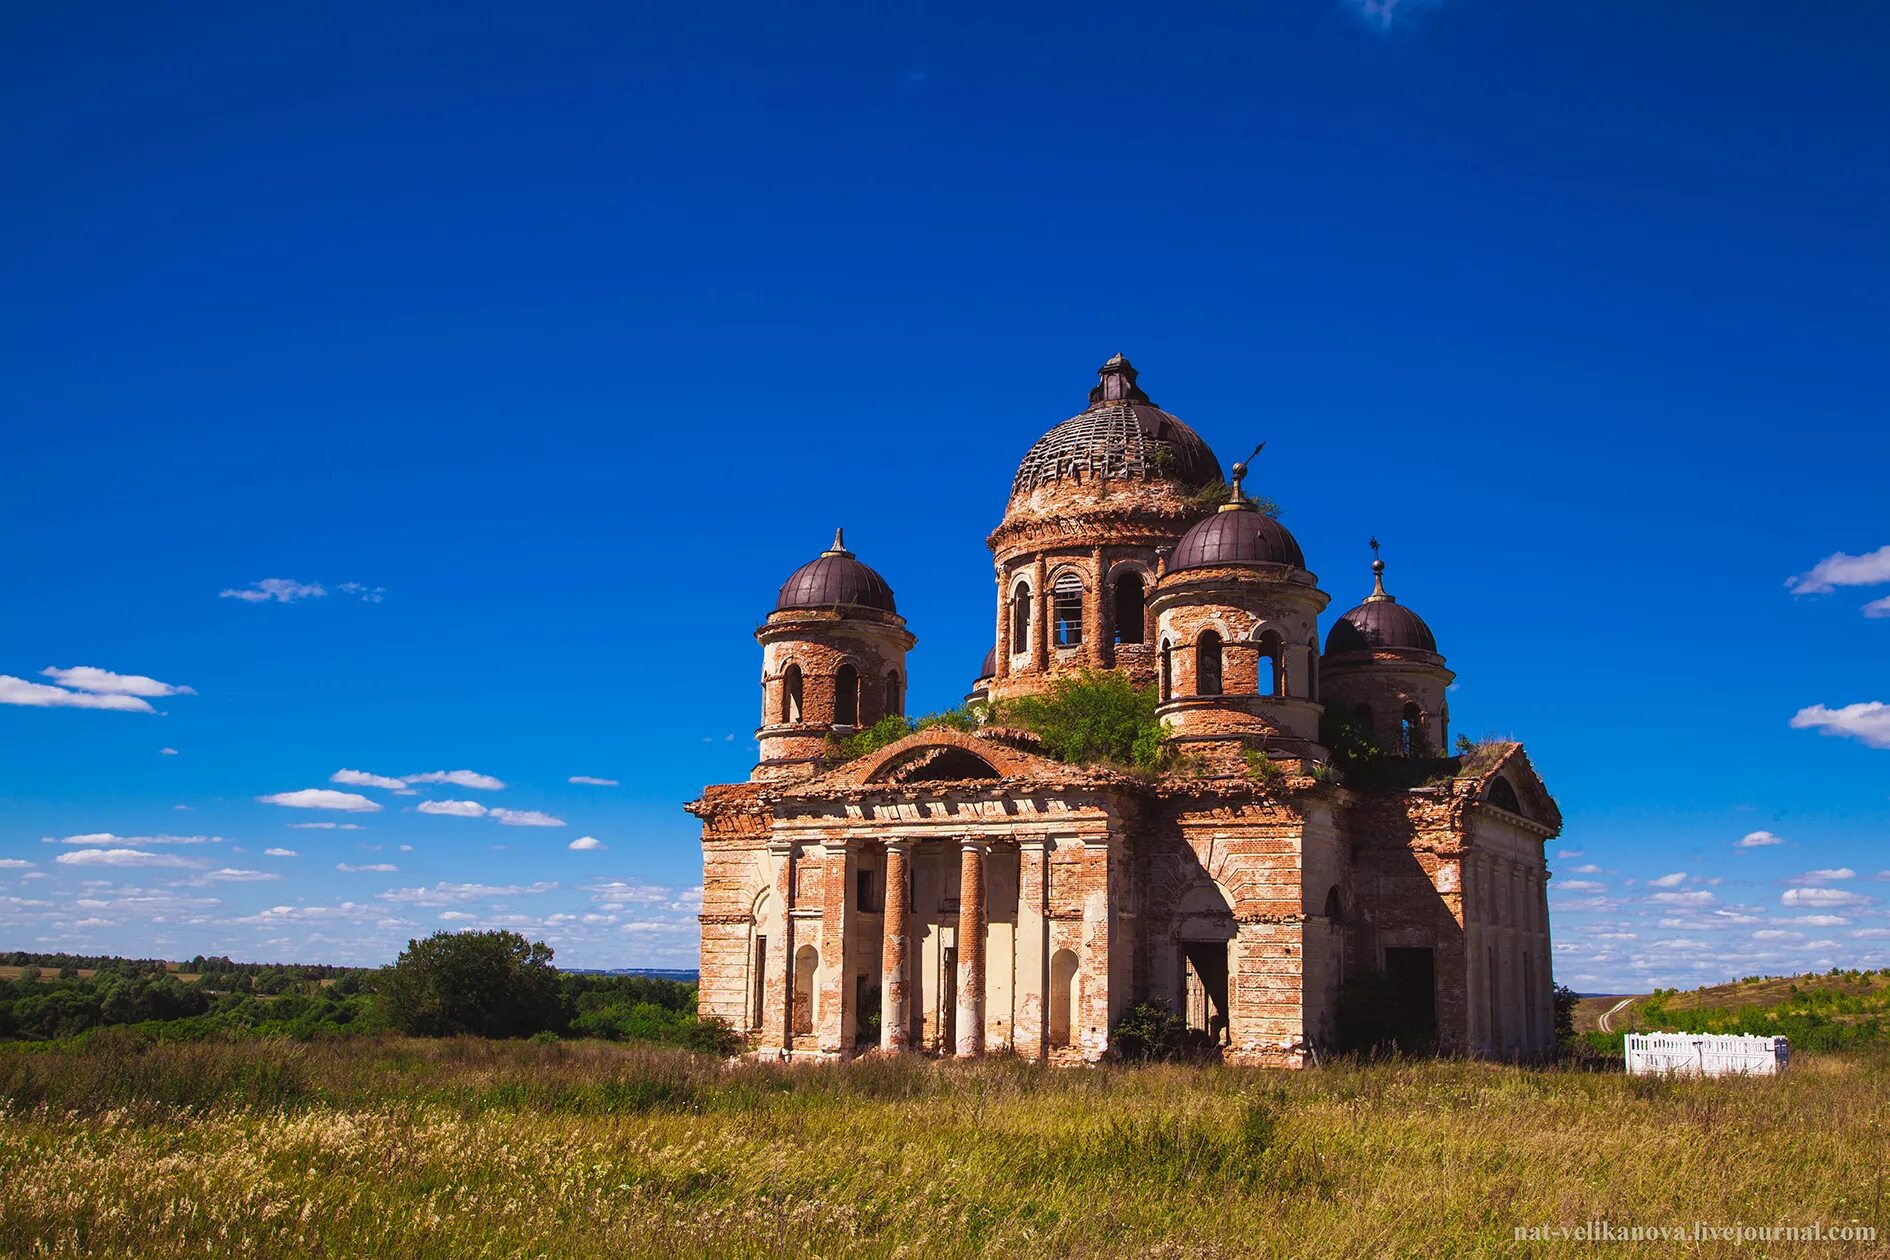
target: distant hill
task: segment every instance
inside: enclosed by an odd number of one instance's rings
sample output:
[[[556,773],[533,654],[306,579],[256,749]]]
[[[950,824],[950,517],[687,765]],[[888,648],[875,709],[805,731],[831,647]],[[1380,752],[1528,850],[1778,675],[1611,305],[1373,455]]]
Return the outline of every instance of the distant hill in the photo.
[[[626,968],[599,968],[559,967],[560,971],[573,974],[617,976],[636,976],[665,979],[694,984],[699,979],[699,971],[694,969]]]
[[[1890,971],[1833,970],[1827,973],[1782,977],[1752,977],[1684,992],[1665,988],[1648,994],[1584,996],[1575,1007],[1575,1031],[1610,1041],[1629,1031],[1665,1031],[1783,1035],[1802,1049],[1833,1049],[1858,1042],[1890,1039]]]

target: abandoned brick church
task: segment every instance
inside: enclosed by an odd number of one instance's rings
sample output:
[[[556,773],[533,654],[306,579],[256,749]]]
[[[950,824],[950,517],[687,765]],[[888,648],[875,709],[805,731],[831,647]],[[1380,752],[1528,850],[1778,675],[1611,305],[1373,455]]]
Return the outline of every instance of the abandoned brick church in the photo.
[[[835,739],[905,710],[908,653],[915,643],[885,578],[836,542],[789,576],[756,636],[762,646],[760,757],[748,783],[712,786],[688,808],[703,821],[700,1011],[729,1020],[764,1055],[838,1059],[871,1050],[969,1056],[1005,1051],[1052,1062],[1094,1061],[1107,1053],[1115,1020],[1137,1002],[1167,1005],[1234,1062],[1298,1066],[1334,1044],[1342,986],[1375,997],[1403,1042],[1455,1053],[1526,1057],[1554,1040],[1545,842],[1560,828],[1559,811],[1518,744],[1485,744],[1448,758],[1450,671],[1426,622],[1385,590],[1381,560],[1366,598],[1332,622],[1321,647],[1317,621],[1328,602],[1292,533],[1243,494],[1241,465],[1217,510],[1200,492],[1223,481],[1222,465],[1197,432],[1151,402],[1119,355],[1102,367],[1087,408],[1038,439],[1018,467],[1002,520],[988,538],[995,574],[994,643],[971,692],[974,699],[1017,698],[1084,669],[1116,670],[1157,691],[1177,769],[1158,774],[1052,760],[1029,733],[992,722],[971,732],[928,728],[849,761]],[[1368,766],[1334,767],[1334,718],[1383,751]]]

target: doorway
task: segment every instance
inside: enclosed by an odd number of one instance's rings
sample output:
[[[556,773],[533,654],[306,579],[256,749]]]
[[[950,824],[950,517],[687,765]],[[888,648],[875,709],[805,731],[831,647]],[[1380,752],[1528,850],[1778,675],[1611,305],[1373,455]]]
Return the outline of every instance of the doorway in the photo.
[[[1385,972],[1392,990],[1391,1026],[1393,1035],[1400,1050],[1408,1054],[1425,1054],[1435,1049],[1436,1029],[1434,951],[1430,948],[1387,947],[1385,951]]]
[[[1186,1021],[1190,1033],[1213,1045],[1226,1046],[1230,1039],[1228,944],[1225,940],[1180,942],[1183,959]]]

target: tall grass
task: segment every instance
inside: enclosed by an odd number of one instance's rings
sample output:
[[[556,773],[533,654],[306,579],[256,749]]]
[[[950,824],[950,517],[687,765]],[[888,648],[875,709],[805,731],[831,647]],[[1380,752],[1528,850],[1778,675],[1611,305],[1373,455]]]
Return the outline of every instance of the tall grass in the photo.
[[[97,1036],[84,1043],[0,1052],[0,1254],[627,1255],[1508,1256],[1517,1225],[1861,1222],[1888,1238],[1882,1173],[1890,1124],[1890,1061],[1880,1055],[1803,1058],[1779,1081],[1669,1081],[1466,1062],[1346,1062],[1301,1074],[1195,1066],[1046,1071],[1002,1058],[974,1064],[878,1059],[847,1066],[724,1064],[672,1050],[592,1043],[536,1044],[396,1039],[163,1043]]]

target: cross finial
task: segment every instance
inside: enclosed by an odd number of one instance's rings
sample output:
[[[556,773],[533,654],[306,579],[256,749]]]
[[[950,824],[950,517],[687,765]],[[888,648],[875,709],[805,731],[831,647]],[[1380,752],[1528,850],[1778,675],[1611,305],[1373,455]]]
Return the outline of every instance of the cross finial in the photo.
[[[1368,542],[1374,556],[1372,567],[1374,575],[1374,589],[1371,595],[1367,597],[1367,602],[1396,602],[1384,589],[1383,576],[1386,566],[1379,554],[1380,550],[1379,540],[1374,536]]]
[[[1244,494],[1241,484],[1249,472],[1249,465],[1264,448],[1265,442],[1261,441],[1247,458],[1234,464],[1230,468],[1231,482],[1229,502],[1221,506],[1221,511],[1252,509],[1253,504]]]

